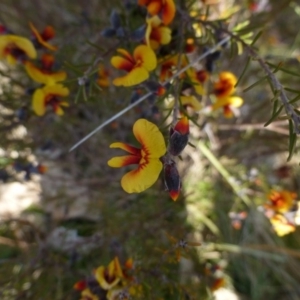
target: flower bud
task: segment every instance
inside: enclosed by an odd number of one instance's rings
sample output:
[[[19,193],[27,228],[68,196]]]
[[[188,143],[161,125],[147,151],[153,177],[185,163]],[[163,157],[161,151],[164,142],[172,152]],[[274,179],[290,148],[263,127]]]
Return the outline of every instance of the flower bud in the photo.
[[[165,162],[164,167],[164,179],[166,187],[171,197],[174,201],[176,201],[178,197],[180,192],[181,184],[179,174],[174,161],[170,161],[172,162]]]
[[[169,150],[170,154],[174,156],[178,156],[186,146],[188,142],[189,132],[189,122],[187,117],[186,116],[184,117],[178,121],[174,127],[175,128],[171,128],[170,134],[169,147],[168,151]]]

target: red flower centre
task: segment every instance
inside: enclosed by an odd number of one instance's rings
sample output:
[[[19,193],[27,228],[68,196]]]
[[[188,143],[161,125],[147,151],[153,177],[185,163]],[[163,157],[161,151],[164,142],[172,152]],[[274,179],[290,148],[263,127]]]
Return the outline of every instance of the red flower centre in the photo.
[[[59,99],[57,95],[51,94],[50,94],[45,97],[45,106],[47,105],[52,107],[54,111],[55,112],[56,112],[60,105],[61,100]]]
[[[23,62],[26,58],[27,56],[25,52],[14,44],[15,43],[9,43],[4,49],[4,55],[12,55],[15,59]]]

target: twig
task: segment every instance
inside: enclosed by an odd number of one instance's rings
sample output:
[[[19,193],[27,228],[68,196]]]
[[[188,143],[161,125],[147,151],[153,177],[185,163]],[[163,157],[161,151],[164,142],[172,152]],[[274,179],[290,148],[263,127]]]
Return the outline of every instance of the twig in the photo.
[[[248,124],[219,124],[218,127],[219,130],[236,130],[240,131],[247,130],[267,130],[275,132],[281,134],[285,135],[289,135],[289,130],[276,126],[279,122],[281,124],[284,122],[280,121],[278,122],[275,123],[277,124],[272,123],[267,127],[264,126],[264,123]]]
[[[154,91],[148,93],[144,95],[135,102],[131,104],[104,122],[87,135],[73,146],[70,148],[69,152],[73,151],[75,149],[84,142],[107,125],[109,124],[130,110],[139,104],[153,94],[154,94]],[[196,64],[205,58],[209,55],[214,52],[221,46],[227,42],[230,38],[231,37],[226,37],[218,43],[213,47],[208,50],[197,58],[188,64],[177,72],[171,77],[164,82],[163,81],[162,86],[165,86],[187,70],[187,69]]]
[[[275,93],[278,93],[278,97],[281,101],[284,107],[287,114],[292,120],[294,124],[294,129],[296,134],[300,134],[300,117],[295,111],[293,105],[289,103],[289,100],[282,85],[269,67],[254,49],[250,46],[242,39],[225,28],[216,26],[210,22],[199,20],[203,23],[210,26],[215,29],[221,30],[227,34],[232,38],[242,43],[244,47],[248,50],[252,58],[258,62],[270,79]]]

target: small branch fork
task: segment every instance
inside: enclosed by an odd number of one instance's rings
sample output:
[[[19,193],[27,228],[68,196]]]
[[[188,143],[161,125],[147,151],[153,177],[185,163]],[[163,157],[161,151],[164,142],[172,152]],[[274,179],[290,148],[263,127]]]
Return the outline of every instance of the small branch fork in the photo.
[[[127,112],[142,102],[150,96],[156,92],[154,90],[153,92],[149,92],[141,97],[135,102],[129,105],[119,112],[108,119],[83,138],[78,142],[70,148],[69,152],[73,151],[75,149],[91,137],[96,133],[109,124],[120,117]],[[218,43],[213,47],[208,50],[194,60],[174,74],[174,75],[160,85],[165,86],[171,82],[188,69],[192,66],[195,65],[212,53],[219,49],[222,45],[227,43],[229,41],[230,37],[231,36],[227,36]]]

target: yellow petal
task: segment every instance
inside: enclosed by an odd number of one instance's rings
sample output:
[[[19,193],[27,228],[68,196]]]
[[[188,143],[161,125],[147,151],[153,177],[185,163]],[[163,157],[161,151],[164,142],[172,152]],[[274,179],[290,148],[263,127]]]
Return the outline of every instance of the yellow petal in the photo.
[[[148,79],[149,75],[148,71],[146,69],[142,67],[137,67],[139,68],[134,68],[134,69],[124,76],[116,78],[113,80],[113,84],[117,86],[133,86],[138,84]]]
[[[42,89],[38,89],[34,92],[33,97],[32,106],[34,111],[37,115],[41,116],[45,114],[45,94],[44,94]]]
[[[134,64],[132,62],[125,58],[118,56],[114,56],[111,58],[111,62],[112,66],[118,69],[124,70],[128,72],[131,71],[134,66]]]
[[[120,156],[111,158],[107,163],[111,167],[117,168],[125,166],[132,164],[139,164],[141,157],[139,157],[131,155],[128,155],[124,156]]]
[[[163,45],[169,44],[171,40],[171,29],[165,26],[164,26],[159,29],[161,36],[160,43]]]
[[[140,149],[130,145],[120,142],[115,142],[110,145],[110,148],[118,148],[126,151],[137,156],[140,156],[141,151]]]
[[[218,99],[217,97],[217,101],[212,105],[212,110],[215,110],[222,107],[230,104],[230,97],[219,97]]]
[[[103,288],[104,290],[108,290],[112,288],[116,285],[117,285],[120,280],[120,278],[114,276],[114,278],[110,278],[109,283],[107,280],[105,276],[107,276],[106,273],[107,269],[103,266],[101,266],[97,268],[95,272],[95,277],[102,289]]]
[[[19,49],[23,50],[28,57],[33,59],[36,58],[37,54],[32,42],[28,39],[20,36],[14,35],[2,35],[4,36],[0,36],[0,57],[6,56],[4,54],[4,50],[7,46],[11,45],[15,45]]]
[[[141,166],[137,169],[131,171],[126,174],[122,177],[121,184],[122,188],[128,193],[139,193],[144,191],[153,185],[157,180],[162,169],[162,163],[159,159],[151,158],[145,165]]]
[[[64,97],[69,95],[69,89],[61,84],[56,84],[52,85],[47,85],[42,88],[45,95],[49,95],[50,94]]]
[[[239,97],[235,96],[231,97],[229,99],[229,105],[235,107],[240,107],[243,103],[243,99]]]
[[[50,73],[48,74],[43,72],[39,69],[32,63],[28,61],[25,64],[25,68],[29,76],[36,82],[50,85],[56,83],[54,82],[64,81],[66,78],[66,73],[63,71],[56,72]]]
[[[140,119],[135,122],[135,123],[133,127],[133,131],[134,135],[139,142],[142,146],[142,150],[146,152],[149,158],[159,158],[164,155],[166,151],[166,147],[164,138],[158,127],[154,124],[150,122],[145,119]]]
[[[180,99],[181,104],[184,106],[187,105],[185,106],[190,106],[190,107],[194,109],[192,110],[199,111],[202,107],[199,101],[193,96],[181,96]]]
[[[141,45],[137,47],[136,47],[133,55],[136,62],[141,61],[142,63],[142,65],[146,70],[151,71],[155,69],[157,65],[157,61],[156,56],[153,50],[149,47],[145,45]]]

